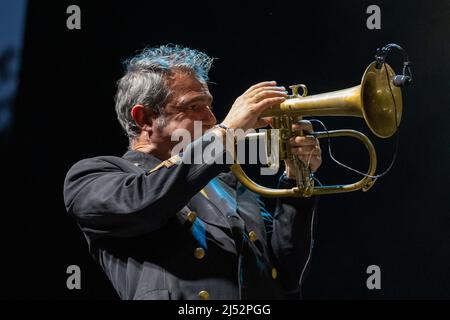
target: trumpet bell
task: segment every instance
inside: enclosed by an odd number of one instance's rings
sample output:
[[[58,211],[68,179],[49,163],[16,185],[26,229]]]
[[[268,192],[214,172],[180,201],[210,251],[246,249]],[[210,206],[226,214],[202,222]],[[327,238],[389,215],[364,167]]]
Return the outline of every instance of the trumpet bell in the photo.
[[[363,76],[360,87],[360,101],[363,116],[368,126],[374,134],[381,138],[387,138],[393,135],[396,131],[400,123],[402,114],[402,96],[401,89],[393,84],[393,79],[395,75],[394,70],[387,64],[383,64],[380,70],[376,68],[376,62],[372,62],[367,68]]]

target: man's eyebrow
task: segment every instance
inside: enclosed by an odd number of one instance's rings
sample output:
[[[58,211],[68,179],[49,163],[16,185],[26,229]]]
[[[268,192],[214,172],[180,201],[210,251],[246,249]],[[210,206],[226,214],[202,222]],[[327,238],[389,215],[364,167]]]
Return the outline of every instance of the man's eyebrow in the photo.
[[[212,104],[213,100],[213,97],[210,95],[202,95],[191,98],[183,99],[182,99],[179,104],[180,105],[193,103],[201,101],[205,101],[205,100]]]

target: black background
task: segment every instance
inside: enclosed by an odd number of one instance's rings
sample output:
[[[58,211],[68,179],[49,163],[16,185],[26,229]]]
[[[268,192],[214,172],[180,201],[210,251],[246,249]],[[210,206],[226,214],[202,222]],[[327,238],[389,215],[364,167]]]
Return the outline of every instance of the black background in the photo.
[[[28,10],[19,93],[15,105],[15,124],[7,139],[3,138],[2,175],[1,298],[64,299],[117,299],[116,295],[99,266],[92,261],[82,234],[65,211],[62,195],[63,180],[69,167],[82,158],[100,155],[122,155],[127,148],[127,139],[120,129],[114,110],[115,83],[122,74],[121,61],[146,46],[175,43],[199,49],[217,58],[210,74],[218,121],[223,118],[236,97],[254,83],[265,80],[276,80],[283,85],[306,82],[311,94],[335,90],[357,85],[366,66],[372,61],[376,48],[394,41],[407,50],[413,63],[414,85],[404,91],[404,112],[402,120],[398,158],[393,170],[366,193],[359,192],[322,197],[315,227],[315,248],[304,290],[305,299],[409,299],[450,298],[450,219],[446,183],[449,176],[449,110],[450,3],[446,1],[335,1],[279,1],[243,3],[144,1],[108,2],[30,1]],[[394,141],[382,141],[371,134],[361,119],[323,118],[329,129],[352,128],[367,133],[377,147],[381,169],[386,168],[392,156]],[[332,143],[335,156],[346,163],[364,170],[367,162],[363,147],[352,141],[337,139]],[[358,177],[337,166],[326,156],[318,176],[323,183],[345,183]],[[82,289],[70,291],[66,287],[66,267],[74,263],[82,269]],[[366,8],[373,3],[381,7],[382,30],[368,30]],[[373,264],[380,266],[382,274],[381,290],[368,290],[366,268]],[[81,30],[68,30],[66,8],[73,3],[81,7]],[[398,73],[401,69],[400,54],[393,54],[389,60]]]

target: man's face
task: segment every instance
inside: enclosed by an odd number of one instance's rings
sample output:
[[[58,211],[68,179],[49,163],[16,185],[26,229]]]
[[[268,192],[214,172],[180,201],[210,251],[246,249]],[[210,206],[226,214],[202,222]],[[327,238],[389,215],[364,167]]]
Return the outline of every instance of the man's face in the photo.
[[[196,132],[202,134],[207,130],[213,127],[216,123],[216,119],[211,111],[212,97],[209,91],[207,84],[199,81],[193,76],[183,72],[175,72],[171,78],[170,83],[172,94],[164,110],[165,125],[158,128],[158,135],[161,141],[166,139],[169,144],[174,145],[178,142],[170,142],[171,134],[177,129],[184,129],[190,132],[192,139],[199,138],[194,136],[194,121],[200,121],[202,132]]]

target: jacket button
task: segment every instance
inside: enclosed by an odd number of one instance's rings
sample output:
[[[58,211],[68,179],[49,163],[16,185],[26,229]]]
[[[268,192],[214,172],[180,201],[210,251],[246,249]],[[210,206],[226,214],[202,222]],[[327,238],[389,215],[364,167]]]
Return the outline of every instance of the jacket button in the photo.
[[[271,271],[272,275],[272,278],[275,279],[277,278],[277,269],[276,268],[272,268],[272,273]]]
[[[204,290],[203,290],[199,292],[198,295],[201,300],[208,300],[210,296],[209,294],[210,293]]]
[[[195,258],[199,259],[203,259],[205,255],[205,250],[203,248],[199,247],[194,250],[194,254]]]
[[[187,215],[187,220],[191,223],[193,223],[195,220],[197,216],[196,212],[192,211],[190,211]]]
[[[248,235],[251,242],[255,242],[257,240],[257,236],[255,231],[250,231]]]

